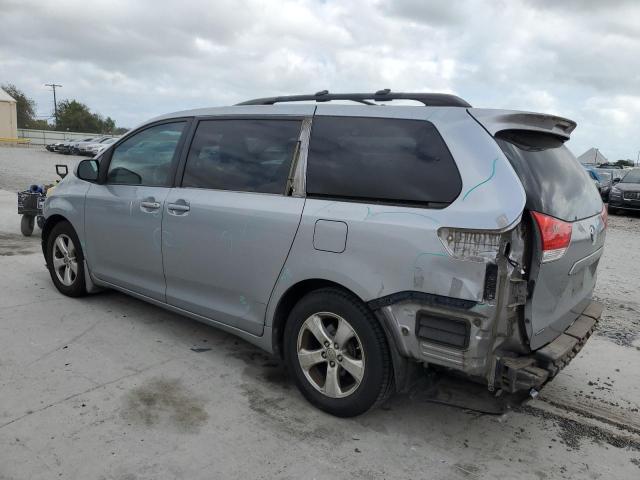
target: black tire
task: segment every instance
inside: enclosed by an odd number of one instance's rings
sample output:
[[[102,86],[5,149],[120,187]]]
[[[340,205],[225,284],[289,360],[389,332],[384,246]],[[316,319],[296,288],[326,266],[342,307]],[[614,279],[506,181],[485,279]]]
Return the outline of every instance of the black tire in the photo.
[[[389,348],[385,335],[379,323],[365,304],[351,294],[336,288],[324,288],[312,292],[303,297],[293,308],[286,323],[284,334],[284,349],[285,361],[297,386],[308,401],[321,410],[339,417],[350,417],[359,415],[380,404],[386,400],[393,390],[393,371]],[[338,316],[347,321],[355,332],[361,345],[362,354],[364,359],[364,371],[362,379],[353,392],[342,398],[333,398],[318,390],[305,375],[298,359],[298,336],[306,320],[318,312],[327,312]],[[338,365],[337,370],[343,375]]]
[[[39,229],[40,228],[42,230],[44,226],[45,221],[43,216],[42,215],[38,215],[36,218],[36,223]]]
[[[21,222],[21,231],[22,235],[27,237],[31,236],[34,230],[34,217],[30,215],[22,215]]]
[[[65,221],[61,221],[54,226],[50,232],[46,240],[46,258],[47,266],[54,284],[59,291],[66,296],[75,297],[86,295],[86,289],[84,271],[84,255],[77,235],[71,224]],[[76,259],[77,268],[77,272],[72,280],[70,285],[66,285],[59,279],[54,266],[54,244],[59,236],[65,236],[72,241],[75,252],[74,258]]]

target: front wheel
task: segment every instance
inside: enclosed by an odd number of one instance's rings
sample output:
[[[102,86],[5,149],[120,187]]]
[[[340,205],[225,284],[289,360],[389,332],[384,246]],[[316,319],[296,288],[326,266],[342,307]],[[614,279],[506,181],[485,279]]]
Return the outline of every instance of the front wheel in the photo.
[[[47,264],[53,283],[60,292],[67,296],[76,297],[86,294],[85,280],[84,275],[84,258],[80,243],[76,233],[70,223],[64,221],[55,225],[48,236],[46,246],[46,256]]]
[[[284,347],[286,362],[300,391],[315,406],[338,417],[349,417],[361,414],[384,401],[392,390],[393,378],[389,348],[382,328],[367,308],[360,300],[345,292],[331,287],[309,293],[298,302],[291,312],[284,331]]]

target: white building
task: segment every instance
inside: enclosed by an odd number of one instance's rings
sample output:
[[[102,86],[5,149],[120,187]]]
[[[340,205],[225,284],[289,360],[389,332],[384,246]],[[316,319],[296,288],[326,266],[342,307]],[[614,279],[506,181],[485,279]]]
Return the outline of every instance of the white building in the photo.
[[[601,164],[608,163],[608,159],[596,148],[592,147],[578,157],[577,158],[580,163],[586,165],[596,166]]]
[[[8,94],[0,88],[0,139],[17,139],[17,120],[16,101]]]

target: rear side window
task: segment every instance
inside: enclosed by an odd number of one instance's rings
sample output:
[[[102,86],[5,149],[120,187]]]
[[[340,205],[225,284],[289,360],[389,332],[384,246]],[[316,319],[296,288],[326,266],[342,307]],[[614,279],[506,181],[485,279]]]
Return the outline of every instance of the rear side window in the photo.
[[[586,218],[600,213],[602,204],[599,193],[588,173],[564,144],[562,140],[551,135],[528,131],[507,131],[496,134],[496,140],[509,160],[520,179],[526,192],[528,209],[536,211],[567,221],[573,221]]]
[[[182,183],[183,187],[201,188],[281,194],[285,192],[286,184],[299,136],[301,124],[300,120],[269,120],[248,119],[244,120],[204,120],[199,123],[189,152]]]
[[[461,179],[455,163],[446,145],[432,123],[426,121],[380,118],[338,117],[323,116],[314,118],[307,163],[307,192],[309,196],[333,197],[356,200],[443,206],[453,201],[461,192]]]

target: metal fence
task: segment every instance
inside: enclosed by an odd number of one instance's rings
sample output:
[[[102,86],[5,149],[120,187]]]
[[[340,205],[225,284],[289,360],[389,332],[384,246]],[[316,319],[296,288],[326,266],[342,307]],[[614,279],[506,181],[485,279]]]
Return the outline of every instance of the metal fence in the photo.
[[[22,129],[18,129],[18,138],[29,139],[29,146],[43,146],[51,143],[67,141],[76,139],[80,140],[89,137],[106,136],[110,135],[101,135],[93,133],[71,132],[44,130]]]

